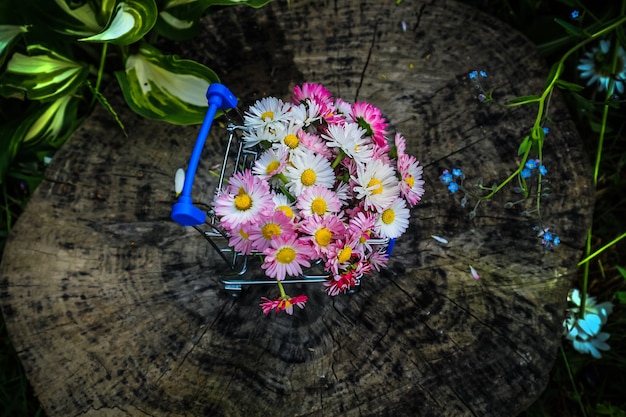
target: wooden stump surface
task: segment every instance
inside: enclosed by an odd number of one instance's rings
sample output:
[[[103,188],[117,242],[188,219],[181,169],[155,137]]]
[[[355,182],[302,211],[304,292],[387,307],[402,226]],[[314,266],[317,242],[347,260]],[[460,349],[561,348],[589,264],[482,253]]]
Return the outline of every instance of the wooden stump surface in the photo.
[[[139,118],[126,109],[115,87],[105,92],[130,132],[126,138],[105,111],[98,108],[55,157],[41,185],[15,227],[2,261],[0,300],[7,327],[39,400],[49,416],[512,416],[526,408],[544,389],[559,343],[567,290],[590,222],[593,200],[587,158],[561,99],[556,97],[550,109],[552,122],[544,151],[551,196],[542,203],[542,224],[552,227],[564,242],[553,252],[544,251],[536,236],[537,217],[522,214],[534,205],[534,199],[515,209],[504,209],[504,203],[518,198],[507,186],[494,201],[482,204],[471,222],[457,195],[450,194],[438,178],[444,168],[460,167],[467,174],[467,185],[482,177],[486,185],[506,178],[518,165],[517,148],[533,124],[536,108],[511,108],[479,102],[467,72],[484,69],[497,101],[540,92],[548,71],[531,44],[516,32],[491,17],[451,1],[295,1],[288,7],[281,0],[261,9],[227,8],[207,17],[205,32],[190,44],[163,43],[162,49],[211,65],[245,106],[268,94],[286,99],[295,83],[322,82],[337,97],[371,102],[382,109],[392,126],[408,138],[408,152],[417,156],[425,167],[426,195],[413,211],[409,231],[398,241],[388,271],[365,278],[359,293],[330,298],[317,286],[300,287],[311,299],[306,309],[289,316],[263,316],[257,303],[271,288],[251,288],[238,299],[227,296],[218,281],[221,262],[198,233],[170,221],[174,171],[186,164],[199,127],[178,127]],[[209,206],[215,181],[207,172],[223,153],[224,137],[213,133],[207,144],[193,196],[199,205]],[[469,274],[470,263],[481,273],[477,282]],[[431,235],[448,238],[447,246],[436,242]]]

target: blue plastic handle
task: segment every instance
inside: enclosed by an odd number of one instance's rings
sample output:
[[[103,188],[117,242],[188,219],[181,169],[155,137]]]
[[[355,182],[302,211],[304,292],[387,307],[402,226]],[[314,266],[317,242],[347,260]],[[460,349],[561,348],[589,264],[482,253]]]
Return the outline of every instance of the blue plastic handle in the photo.
[[[177,201],[173,206],[171,216],[172,219],[183,226],[192,226],[203,224],[206,219],[206,212],[194,206],[191,195],[194,179],[201,155],[203,149],[213,121],[218,110],[223,109],[223,110],[236,107],[238,102],[236,98],[230,90],[222,84],[211,83],[207,91],[206,96],[209,106],[197,137],[195,145],[191,155],[186,173],[182,192]]]
[[[396,238],[391,238],[389,241],[386,252],[387,259],[391,257],[392,250],[393,251],[396,240]]]

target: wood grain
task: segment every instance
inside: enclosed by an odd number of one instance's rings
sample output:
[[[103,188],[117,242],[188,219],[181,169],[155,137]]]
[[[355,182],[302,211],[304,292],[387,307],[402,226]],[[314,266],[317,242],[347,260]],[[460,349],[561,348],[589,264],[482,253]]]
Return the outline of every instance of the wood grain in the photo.
[[[512,29],[482,13],[451,1],[298,1],[275,2],[261,9],[226,8],[208,16],[204,33],[190,44],[162,43],[161,49],[201,61],[214,68],[244,106],[268,94],[286,98],[294,85],[305,81],[324,83],[335,95],[350,101],[366,99],[382,109],[393,127],[408,137],[408,152],[417,155],[425,168],[426,195],[413,211],[410,229],[397,244],[388,271],[366,278],[358,294],[330,298],[317,286],[300,287],[311,299],[307,308],[291,316],[262,316],[258,303],[269,288],[250,288],[238,300],[228,296],[219,285],[220,260],[197,233],[170,222],[174,170],[186,164],[198,127],[176,127],[138,118],[126,108],[114,86],[105,92],[130,132],[126,138],[105,111],[98,108],[54,158],[46,177],[14,229],[0,268],[0,302],[10,335],[38,397],[49,416],[446,416],[511,416],[525,409],[543,390],[559,344],[565,297],[591,218],[593,195],[586,156],[562,101],[557,95],[551,107],[551,125],[544,152],[552,195],[542,203],[542,224],[555,228],[563,243],[556,251],[544,252],[532,229],[540,223],[535,215],[523,216],[535,201],[507,210],[503,203],[517,198],[510,186],[479,208],[474,220],[439,180],[443,168],[461,167],[471,183],[481,177],[487,185],[505,178],[518,166],[517,147],[534,122],[534,108],[511,108],[479,102],[467,73],[482,68],[498,102],[521,95],[540,93],[548,71],[531,44]],[[215,181],[207,172],[223,153],[224,138],[214,131],[207,144],[193,194],[199,205],[209,206]],[[469,263],[481,273],[480,281],[471,278]],[[439,234],[450,241],[444,246],[430,237]]]

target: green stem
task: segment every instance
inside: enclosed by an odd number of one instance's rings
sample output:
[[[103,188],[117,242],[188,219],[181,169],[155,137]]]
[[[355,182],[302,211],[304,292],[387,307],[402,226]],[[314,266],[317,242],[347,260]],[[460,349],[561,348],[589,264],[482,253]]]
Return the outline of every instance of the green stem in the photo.
[[[486,200],[491,198],[518,175],[522,170],[527,160],[531,148],[532,147],[528,146],[523,156],[520,164],[516,170],[506,179],[488,194],[481,199]]]
[[[104,68],[106,60],[107,52],[108,48],[108,44],[106,41],[102,46],[99,65],[98,70],[96,77],[96,81],[94,89],[95,89],[96,93],[99,92],[104,72]],[[94,94],[91,105],[93,105],[96,99],[96,94]]]
[[[602,160],[603,147],[606,130],[609,108],[608,104],[611,98],[615,83],[614,78],[610,78],[607,88],[605,103],[603,109],[601,127],[599,135],[594,168],[594,174],[593,179],[594,187],[597,187],[601,162]],[[591,247],[592,231],[592,227],[590,227],[587,234],[586,251],[587,256],[584,261],[583,280],[583,287],[581,291],[580,314],[584,317],[587,297],[589,269],[589,263]],[[613,49],[613,57],[611,69],[611,74],[615,74],[617,70],[617,66],[619,61],[619,48],[616,44]],[[626,1],[622,1],[621,8],[621,15],[624,15],[626,11]],[[607,246],[600,249],[602,250],[594,252],[597,254],[602,252]],[[625,236],[624,234],[616,240],[618,240]],[[624,20],[624,17],[617,22]]]
[[[581,410],[582,416],[586,417],[586,412],[583,404],[581,398],[580,394],[576,386],[575,380],[565,352],[563,348],[562,343],[560,346],[560,350],[569,378],[570,382],[572,383],[572,387],[577,401]]]
[[[594,252],[594,253],[587,256],[577,264],[580,266],[584,264],[589,262],[589,261],[597,256],[605,250],[607,249],[626,237],[626,231],[619,236],[599,249]]]
[[[280,298],[285,299],[289,298],[289,297],[286,293],[282,284],[280,280],[276,280],[280,293]]]

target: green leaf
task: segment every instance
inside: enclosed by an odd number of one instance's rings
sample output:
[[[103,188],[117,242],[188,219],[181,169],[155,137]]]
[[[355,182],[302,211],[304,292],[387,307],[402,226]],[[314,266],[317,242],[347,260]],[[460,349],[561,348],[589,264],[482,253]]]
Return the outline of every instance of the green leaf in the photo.
[[[85,0],[79,1],[57,0],[49,0],[45,1],[37,0],[19,0],[18,4],[21,9],[23,14],[29,16],[29,20],[35,27],[42,27],[66,35],[74,37],[83,37],[92,35],[101,31],[115,10],[116,0]]]
[[[573,35],[577,37],[579,37],[583,36],[583,32],[581,28],[577,26],[571,24],[561,19],[558,18],[554,18],[555,22],[565,29],[565,30],[568,34]]]
[[[578,92],[583,90],[585,86],[583,86],[560,79],[556,81],[556,85],[561,88],[571,91]]]
[[[169,39],[176,40],[186,40],[191,38],[197,34],[199,30],[199,20],[210,6],[221,6],[244,5],[256,8],[262,7],[272,0],[244,0],[240,1],[236,0],[171,0],[166,2],[160,10],[155,29],[159,34]]]
[[[518,155],[522,155],[525,154],[529,147],[531,143],[530,140],[530,136],[526,136],[521,143],[518,149]]]
[[[27,48],[29,55],[24,55],[16,52],[9,61],[5,73],[0,76],[0,95],[7,97],[13,97],[24,99],[49,101],[73,92],[84,82],[88,74],[88,68],[84,63],[76,62],[40,45],[31,45]]]
[[[626,280],[626,269],[618,265],[616,265],[616,268],[622,277]]]
[[[19,34],[27,32],[27,26],[11,25],[0,25],[0,66],[3,65],[12,45],[16,41]]]
[[[531,95],[527,96],[521,96],[513,99],[506,103],[507,106],[516,106],[538,102],[540,100],[540,96],[534,95]]]
[[[35,113],[24,121],[23,125],[27,127],[22,138],[24,145],[37,148],[44,146],[55,148],[59,147],[64,143],[66,138],[73,132],[80,122],[77,117],[77,112],[80,100],[70,95],[66,95],[46,104],[43,108]]]
[[[125,71],[119,71],[115,73],[122,90],[125,99],[131,109],[142,116],[181,125],[202,123],[207,109],[206,91],[211,82],[219,82],[217,75],[210,69],[194,61],[181,59],[174,55],[162,55],[156,48],[144,43],[137,53],[128,57],[125,64]]]
[[[120,45],[127,45],[141,40],[152,28],[156,22],[158,11],[156,4],[154,0],[129,0],[119,3],[113,16],[106,29],[99,33],[79,40],[93,42],[108,42]]]

